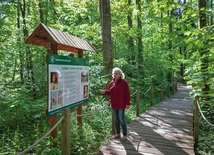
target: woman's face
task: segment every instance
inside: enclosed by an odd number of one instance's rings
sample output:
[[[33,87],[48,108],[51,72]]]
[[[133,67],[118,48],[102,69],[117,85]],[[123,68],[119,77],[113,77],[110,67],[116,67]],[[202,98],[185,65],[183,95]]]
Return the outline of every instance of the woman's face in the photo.
[[[56,81],[56,75],[54,73],[52,76],[52,82],[55,83]]]
[[[87,93],[88,93],[88,87],[86,85],[84,88],[84,92]]]
[[[117,71],[114,72],[114,77],[116,80],[120,79],[121,76],[119,72]]]

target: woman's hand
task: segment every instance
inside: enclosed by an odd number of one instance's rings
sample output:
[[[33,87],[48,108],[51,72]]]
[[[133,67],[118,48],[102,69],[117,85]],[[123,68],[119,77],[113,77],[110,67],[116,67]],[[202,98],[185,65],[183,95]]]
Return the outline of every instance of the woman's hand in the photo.
[[[126,107],[124,108],[129,109],[130,107],[130,105],[126,105]]]
[[[110,106],[110,107],[113,111],[111,103]]]
[[[104,94],[105,92],[105,90],[100,90],[101,94]]]

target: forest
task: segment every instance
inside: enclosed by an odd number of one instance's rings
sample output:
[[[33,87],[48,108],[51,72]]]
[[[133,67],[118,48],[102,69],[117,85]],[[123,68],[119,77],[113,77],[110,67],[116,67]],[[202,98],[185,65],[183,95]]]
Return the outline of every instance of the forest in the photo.
[[[199,141],[195,153],[199,155],[209,155],[214,154],[214,65],[214,51],[213,0],[87,0],[0,0],[0,63],[1,67],[0,80],[0,155],[7,155],[18,154],[33,144],[51,129],[46,113],[47,103],[47,66],[46,61],[47,49],[41,46],[26,44],[26,40],[41,22],[50,27],[88,41],[96,48],[97,52],[83,51],[83,57],[89,57],[89,106],[83,106],[83,113],[89,113],[103,107],[104,103],[100,90],[106,87],[111,78],[111,71],[113,67],[120,67],[124,72],[132,93],[138,88],[145,92],[151,84],[155,86],[163,85],[165,87],[174,81],[193,87],[189,97],[199,96],[201,109],[204,117],[200,114],[199,127]],[[111,111],[108,107],[97,113],[83,118],[83,123],[80,129],[75,117],[71,117],[71,155],[97,154],[101,146],[112,136],[111,129]],[[35,154],[44,155],[49,154],[56,155],[61,154],[60,145],[61,126],[59,126],[57,138],[50,140],[49,136],[25,154]],[[132,98],[132,105],[126,115],[126,119],[129,123],[136,118],[135,113],[136,100]],[[140,102],[141,106],[140,114],[149,108],[149,95],[144,95]],[[69,56],[70,52],[59,50],[57,55]],[[159,95],[154,92],[154,104],[159,102]],[[53,143],[57,143],[58,147],[54,147]],[[167,98],[167,93],[164,93],[164,98]],[[76,109],[71,114],[76,115]],[[78,56],[74,52],[74,57]]]

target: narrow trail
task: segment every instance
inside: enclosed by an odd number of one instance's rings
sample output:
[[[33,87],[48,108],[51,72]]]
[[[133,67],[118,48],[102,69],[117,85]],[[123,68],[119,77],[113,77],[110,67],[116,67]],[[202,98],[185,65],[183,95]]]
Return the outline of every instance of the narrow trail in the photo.
[[[177,92],[169,98],[155,105],[135,119],[135,120],[128,125],[128,140],[122,142],[119,140],[110,139],[99,151],[98,155],[137,155],[141,154],[146,155],[194,155],[194,149],[193,126],[193,101],[189,98],[189,94],[190,88],[180,84],[179,83]]]

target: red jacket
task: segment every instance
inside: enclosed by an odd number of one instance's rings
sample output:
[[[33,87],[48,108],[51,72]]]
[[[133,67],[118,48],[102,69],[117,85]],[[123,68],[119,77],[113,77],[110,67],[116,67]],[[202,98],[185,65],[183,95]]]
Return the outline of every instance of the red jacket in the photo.
[[[125,79],[120,79],[116,82],[115,82],[114,78],[110,83],[108,87],[108,90],[105,90],[104,94],[110,96],[111,106],[113,110],[124,109],[125,109],[126,105],[130,105],[131,104],[130,99],[130,89],[128,83]]]

